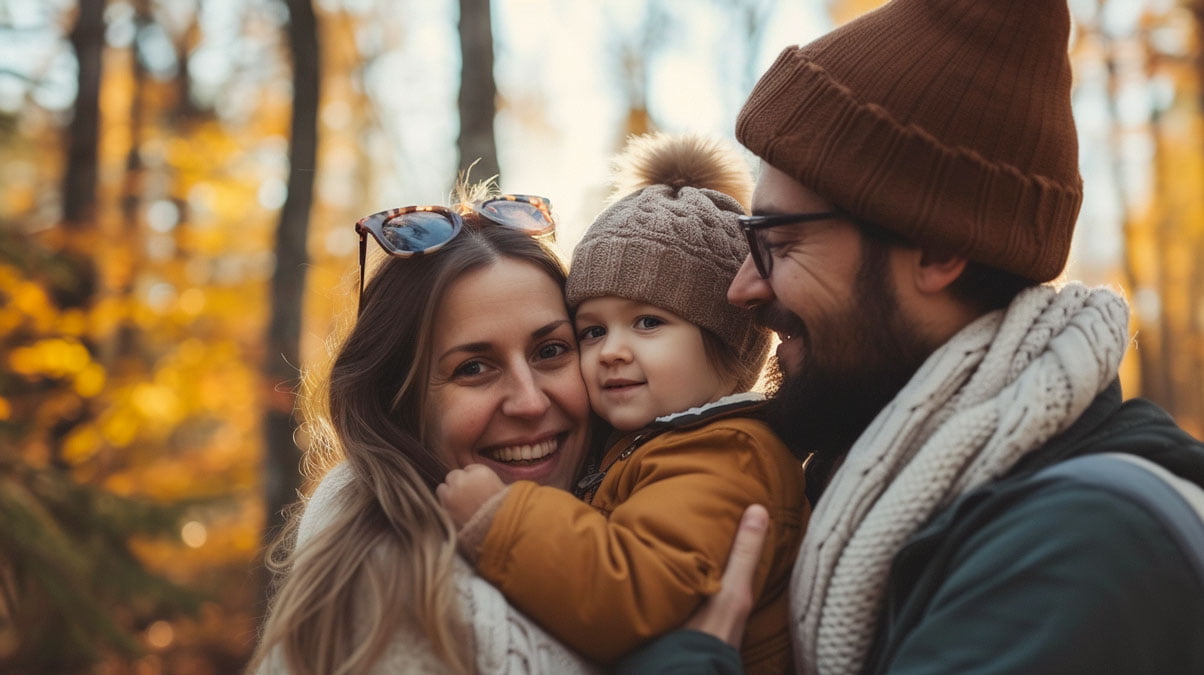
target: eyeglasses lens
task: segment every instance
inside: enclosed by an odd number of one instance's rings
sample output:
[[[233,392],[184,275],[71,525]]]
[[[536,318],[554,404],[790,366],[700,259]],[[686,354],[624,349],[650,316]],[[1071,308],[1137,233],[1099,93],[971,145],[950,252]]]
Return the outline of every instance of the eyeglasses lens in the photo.
[[[454,224],[446,215],[436,212],[409,212],[386,221],[381,230],[389,243],[399,252],[418,253],[447,242],[453,236]]]
[[[500,199],[489,201],[481,205],[478,210],[484,215],[497,222],[517,229],[534,232],[538,232],[548,228],[551,224],[542,210],[527,202]]]
[[[752,233],[750,244],[755,261],[758,263],[758,270],[764,278],[768,278],[769,274],[772,269],[772,260],[769,251],[764,230],[757,230]]]

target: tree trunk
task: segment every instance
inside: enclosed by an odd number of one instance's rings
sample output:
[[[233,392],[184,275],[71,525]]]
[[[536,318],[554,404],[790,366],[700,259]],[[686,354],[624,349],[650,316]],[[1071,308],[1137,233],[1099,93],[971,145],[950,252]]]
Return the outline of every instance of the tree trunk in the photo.
[[[493,69],[494,54],[489,0],[460,0],[459,34],[461,43],[462,63],[461,81],[458,102],[460,129],[457,145],[459,155],[458,170],[464,171],[475,161],[474,173],[480,180],[499,175],[494,128],[497,92]]]
[[[63,255],[69,262],[70,274],[51,287],[55,302],[60,308],[85,308],[91,305],[97,292],[98,276],[90,238],[96,236],[96,210],[98,183],[99,101],[104,41],[104,0],[80,0],[77,20],[69,37],[78,62],[77,93],[72,118],[67,131],[67,151],[62,190],[62,226],[67,234]],[[87,415],[86,406],[80,406],[77,411],[56,421],[50,430],[50,463],[57,468],[65,471],[68,467],[62,456],[62,441]],[[83,341],[90,352],[95,353],[95,345],[89,337]]]
[[[88,229],[94,221],[98,175],[98,138],[102,51],[104,43],[103,0],[80,0],[77,21],[69,37],[78,61],[78,92],[73,116],[68,129],[69,140],[67,161],[63,185],[63,218],[65,227],[72,230]]]
[[[275,246],[276,267],[272,278],[265,369],[267,405],[264,422],[266,457],[264,474],[266,515],[265,542],[274,537],[282,523],[282,509],[296,499],[301,480],[298,454],[293,442],[294,424],[292,414],[300,357],[300,337],[309,216],[313,196],[317,146],[317,122],[320,68],[317,20],[310,0],[285,0],[290,16],[287,28],[293,67],[294,102],[292,111],[287,196],[281,211]]]

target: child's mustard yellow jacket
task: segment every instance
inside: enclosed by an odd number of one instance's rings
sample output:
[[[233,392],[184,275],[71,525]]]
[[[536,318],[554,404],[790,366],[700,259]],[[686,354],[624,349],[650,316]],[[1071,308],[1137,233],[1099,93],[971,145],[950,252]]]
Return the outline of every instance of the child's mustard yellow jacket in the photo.
[[[719,414],[688,416],[682,421],[629,434],[610,447],[598,468],[605,472],[589,504],[561,490],[521,480],[509,486],[501,499],[486,506],[493,516],[468,524],[467,549],[482,575],[498,587],[516,607],[543,625],[550,633],[591,660],[607,665],[650,638],[680,626],[707,596],[716,592],[739,520],[748,504],[765,504],[772,521],[754,584],[755,605],[743,641],[742,656],[748,673],[792,673],[787,604],[790,573],[811,510],[805,498],[802,466],[762,421],[748,417],[748,404],[721,408]]]

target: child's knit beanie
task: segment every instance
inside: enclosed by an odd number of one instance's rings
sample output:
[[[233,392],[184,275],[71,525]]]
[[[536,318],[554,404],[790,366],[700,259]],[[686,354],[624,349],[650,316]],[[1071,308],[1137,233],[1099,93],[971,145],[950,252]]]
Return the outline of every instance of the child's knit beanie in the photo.
[[[597,217],[573,252],[566,290],[567,301],[572,308],[593,297],[616,296],[660,307],[713,333],[736,353],[742,368],[740,387],[744,390],[754,383],[768,352],[769,332],[755,325],[748,311],[727,303],[727,289],[749,251],[736,219],[745,212],[753,184],[747,164],[734,146],[697,135],[671,135],[659,133],[633,138],[616,161],[615,196],[620,198]]]
[[[786,48],[757,84],[737,120],[736,138],[759,157],[848,212],[911,239],[1035,281],[1054,279],[1064,267],[1082,197],[1076,133],[1071,110],[1071,71],[1067,51],[1070,21],[1066,0],[894,0],[804,46]]]

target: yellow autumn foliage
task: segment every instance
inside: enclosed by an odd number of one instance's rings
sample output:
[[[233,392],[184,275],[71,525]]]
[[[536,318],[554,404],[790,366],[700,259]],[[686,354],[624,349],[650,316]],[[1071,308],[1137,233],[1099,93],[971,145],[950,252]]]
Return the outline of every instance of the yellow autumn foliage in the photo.
[[[37,341],[27,346],[17,347],[10,352],[8,359],[8,366],[14,373],[28,377],[62,377],[78,374],[91,364],[91,357],[86,347],[76,340],[64,338],[50,338]]]

